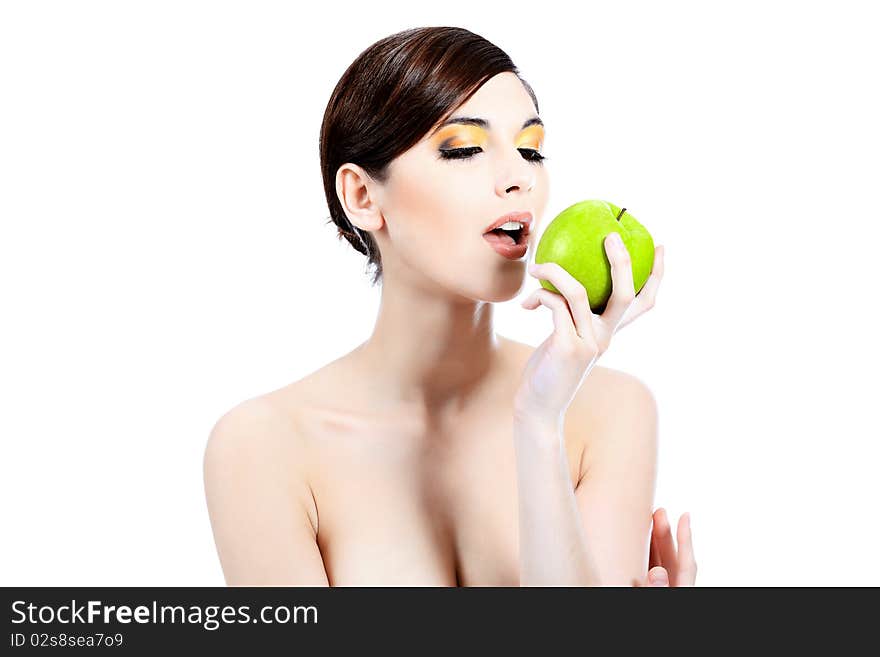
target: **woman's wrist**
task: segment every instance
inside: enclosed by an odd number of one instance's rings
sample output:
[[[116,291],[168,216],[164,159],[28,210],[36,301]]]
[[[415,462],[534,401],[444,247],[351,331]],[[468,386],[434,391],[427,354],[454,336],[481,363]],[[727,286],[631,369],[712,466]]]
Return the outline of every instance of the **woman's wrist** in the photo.
[[[540,414],[514,412],[514,438],[517,443],[531,446],[547,448],[557,448],[562,444],[563,426],[563,416],[551,417]]]

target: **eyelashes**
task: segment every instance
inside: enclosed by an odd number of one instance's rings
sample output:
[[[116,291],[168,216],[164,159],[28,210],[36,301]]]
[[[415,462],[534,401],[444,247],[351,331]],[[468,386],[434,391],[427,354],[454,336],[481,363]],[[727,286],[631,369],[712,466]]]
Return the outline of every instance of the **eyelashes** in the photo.
[[[466,147],[468,148],[448,149],[441,149],[439,152],[439,158],[445,160],[458,160],[467,159],[483,149],[479,147]],[[520,148],[519,151],[527,161],[537,164],[542,164],[544,160],[549,159],[536,150],[525,148]]]

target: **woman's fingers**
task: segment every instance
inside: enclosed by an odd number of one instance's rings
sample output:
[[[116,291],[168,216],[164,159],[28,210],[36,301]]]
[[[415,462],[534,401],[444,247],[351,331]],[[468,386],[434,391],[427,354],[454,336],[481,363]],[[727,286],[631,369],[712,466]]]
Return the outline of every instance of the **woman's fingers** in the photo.
[[[635,587],[641,587],[670,586],[668,574],[664,567],[657,566],[650,569],[646,575],[640,580],[634,580],[632,585]]]
[[[664,274],[664,265],[665,247],[659,244],[655,249],[651,273],[636,298],[635,303],[641,313],[653,307],[655,303],[658,290]]]
[[[650,542],[649,559],[649,563],[648,568],[649,570],[654,567],[663,565],[657,546],[656,536],[653,530],[652,531]]]
[[[654,511],[650,547],[648,576],[639,586],[694,586],[697,569],[694,554],[689,512],[684,513],[679,519],[676,535],[678,547],[676,548],[666,510],[661,507]],[[659,580],[655,582],[655,576],[659,576]]]
[[[667,570],[669,577],[672,582],[676,582],[678,575],[678,556],[677,556],[671,529],[666,512],[664,508],[660,508],[654,513],[655,533],[657,543],[657,547],[662,565]]]
[[[552,312],[555,329],[556,332],[573,340],[578,338],[575,328],[572,322],[568,306],[564,298],[560,295],[544,288],[540,288],[532,293],[527,299],[522,302],[522,307],[529,309],[533,309],[542,304],[549,308]]]
[[[665,247],[661,245],[655,247],[654,259],[651,273],[646,282],[625,314],[618,327],[618,330],[631,322],[636,318],[654,306],[656,299],[658,289],[663,276],[664,268],[664,263]]]
[[[627,310],[633,302],[635,297],[631,257],[619,234],[611,231],[604,241],[605,250],[611,264],[612,284],[612,293],[602,317],[612,327],[617,327]]]
[[[694,586],[696,577],[697,567],[694,554],[691,529],[690,524],[690,513],[688,512],[681,516],[679,520],[677,533],[678,545],[678,572],[675,586]]]
[[[592,325],[592,315],[586,290],[582,284],[556,262],[547,262],[539,264],[533,264],[530,268],[530,274],[539,279],[547,280],[556,288],[567,303],[576,334],[589,342],[595,342]]]
[[[665,568],[661,566],[650,569],[647,577],[649,586],[656,587],[670,586],[670,578]]]

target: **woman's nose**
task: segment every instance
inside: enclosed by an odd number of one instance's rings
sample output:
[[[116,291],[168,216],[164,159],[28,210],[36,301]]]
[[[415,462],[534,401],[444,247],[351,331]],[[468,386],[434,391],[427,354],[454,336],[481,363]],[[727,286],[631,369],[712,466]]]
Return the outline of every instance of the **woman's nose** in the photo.
[[[499,196],[507,196],[511,191],[516,190],[523,192],[528,192],[532,190],[535,183],[536,173],[522,157],[518,153],[519,163],[509,161],[505,162],[506,170],[500,177],[496,190]]]

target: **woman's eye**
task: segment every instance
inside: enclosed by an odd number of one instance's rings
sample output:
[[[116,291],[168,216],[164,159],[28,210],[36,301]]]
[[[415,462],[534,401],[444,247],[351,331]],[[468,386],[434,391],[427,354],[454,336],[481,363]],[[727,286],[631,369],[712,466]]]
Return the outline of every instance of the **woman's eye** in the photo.
[[[441,159],[465,159],[470,157],[483,149],[479,147],[466,147],[468,148],[448,149],[443,149],[439,150]],[[547,158],[534,149],[520,148],[519,151],[527,161],[539,163]]]
[[[540,162],[546,159],[538,150],[522,148],[518,149],[524,156],[528,160],[534,162]]]
[[[481,147],[467,147],[469,148],[447,149],[440,150],[440,157],[443,159],[463,159],[471,157],[475,153],[480,151]]]

